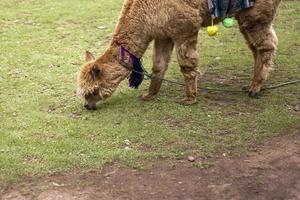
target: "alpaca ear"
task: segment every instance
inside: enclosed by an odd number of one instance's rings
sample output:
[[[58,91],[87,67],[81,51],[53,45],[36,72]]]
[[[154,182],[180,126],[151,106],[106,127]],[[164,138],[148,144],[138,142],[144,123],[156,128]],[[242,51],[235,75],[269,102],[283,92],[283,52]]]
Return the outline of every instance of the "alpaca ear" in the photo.
[[[92,68],[91,73],[93,80],[98,80],[99,79],[101,75],[101,71],[99,67],[96,65],[95,64]]]
[[[86,58],[85,57],[87,63],[88,62],[95,60],[95,58],[91,52],[87,51],[86,52],[86,56],[85,54]]]

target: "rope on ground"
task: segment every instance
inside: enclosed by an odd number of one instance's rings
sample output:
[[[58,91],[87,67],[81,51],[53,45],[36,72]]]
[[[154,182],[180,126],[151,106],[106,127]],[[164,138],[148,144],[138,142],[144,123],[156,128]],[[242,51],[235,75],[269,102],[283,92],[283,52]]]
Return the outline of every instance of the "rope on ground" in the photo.
[[[185,87],[185,84],[181,82],[176,81],[163,78],[159,78],[155,77],[151,74],[149,74],[144,68],[144,72],[140,72],[133,70],[131,70],[137,73],[142,74],[151,80],[156,79],[173,84]],[[238,90],[224,89],[218,88],[200,87],[197,89],[201,90],[210,91],[223,92],[240,93],[244,93],[248,92],[246,89]],[[290,85],[298,84],[300,83],[300,79],[298,80],[297,80],[286,82],[271,86],[265,87],[262,88],[261,91],[273,90],[279,88],[284,87]]]

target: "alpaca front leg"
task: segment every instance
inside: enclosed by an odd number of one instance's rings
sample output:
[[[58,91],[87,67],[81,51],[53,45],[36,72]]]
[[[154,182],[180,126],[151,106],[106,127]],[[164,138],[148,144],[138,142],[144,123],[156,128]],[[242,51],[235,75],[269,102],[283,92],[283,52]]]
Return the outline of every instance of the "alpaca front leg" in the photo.
[[[153,78],[151,81],[150,86],[147,93],[141,96],[141,99],[145,101],[149,101],[151,100],[156,96],[160,89],[162,84],[162,79],[167,71],[171,56],[174,45],[173,41],[170,39],[156,39],[154,44],[153,55],[153,69],[152,67]]]
[[[192,37],[184,40],[182,41],[184,42],[178,42],[177,45],[177,56],[180,67],[183,74],[186,86],[185,88],[186,90],[186,96],[182,101],[181,99],[180,103],[186,105],[191,105],[196,103],[197,101],[196,97],[197,95],[197,82],[198,74],[197,70],[198,64],[197,40],[198,34],[197,34]]]

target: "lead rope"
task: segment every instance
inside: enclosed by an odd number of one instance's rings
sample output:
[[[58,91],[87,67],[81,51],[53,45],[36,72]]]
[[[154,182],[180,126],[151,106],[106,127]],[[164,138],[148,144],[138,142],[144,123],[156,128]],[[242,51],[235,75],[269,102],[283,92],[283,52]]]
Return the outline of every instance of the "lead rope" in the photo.
[[[155,80],[153,79],[160,80],[173,84],[181,86],[186,86],[184,83],[176,81],[163,78],[159,78],[154,76],[153,75],[148,73],[145,68],[143,68],[144,72],[139,72],[134,70],[130,70],[136,73],[142,74],[147,77],[147,80]],[[249,91],[245,89],[239,90],[221,89],[217,88],[199,87],[198,86],[198,90],[210,91],[226,92],[237,93],[246,93]],[[272,90],[290,85],[299,84],[300,82],[300,80],[293,80],[295,81],[290,81],[267,87],[264,87],[260,90],[263,91]]]

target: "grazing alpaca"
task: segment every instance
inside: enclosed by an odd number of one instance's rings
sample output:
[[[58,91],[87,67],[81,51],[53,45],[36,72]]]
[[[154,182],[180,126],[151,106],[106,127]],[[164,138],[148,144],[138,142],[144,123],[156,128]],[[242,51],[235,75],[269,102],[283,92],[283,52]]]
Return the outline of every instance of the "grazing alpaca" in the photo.
[[[149,91],[140,98],[145,101],[153,99],[160,89],[162,81],[169,64],[172,51],[175,45],[178,61],[186,83],[186,96],[180,103],[187,105],[196,103],[197,85],[197,73],[198,54],[196,48],[199,28],[209,26],[212,19],[209,10],[207,0],[125,0],[120,19],[115,31],[113,39],[109,47],[102,56],[96,59],[91,53],[87,52],[86,57],[87,64],[83,66],[78,76],[78,94],[85,99],[85,107],[88,109],[96,109],[96,103],[111,96],[121,81],[128,77],[133,67],[132,56],[136,59],[141,58],[145,52],[150,42],[154,39],[153,62],[153,75],[158,78],[151,80]],[[249,96],[255,96],[260,92],[263,82],[267,77],[272,68],[272,58],[275,53],[277,45],[277,38],[272,26],[272,22],[275,16],[280,0],[256,0],[254,7],[235,13],[234,16],[238,21],[240,30],[253,54],[254,60],[254,76],[249,91]],[[217,23],[223,19],[217,19]]]

